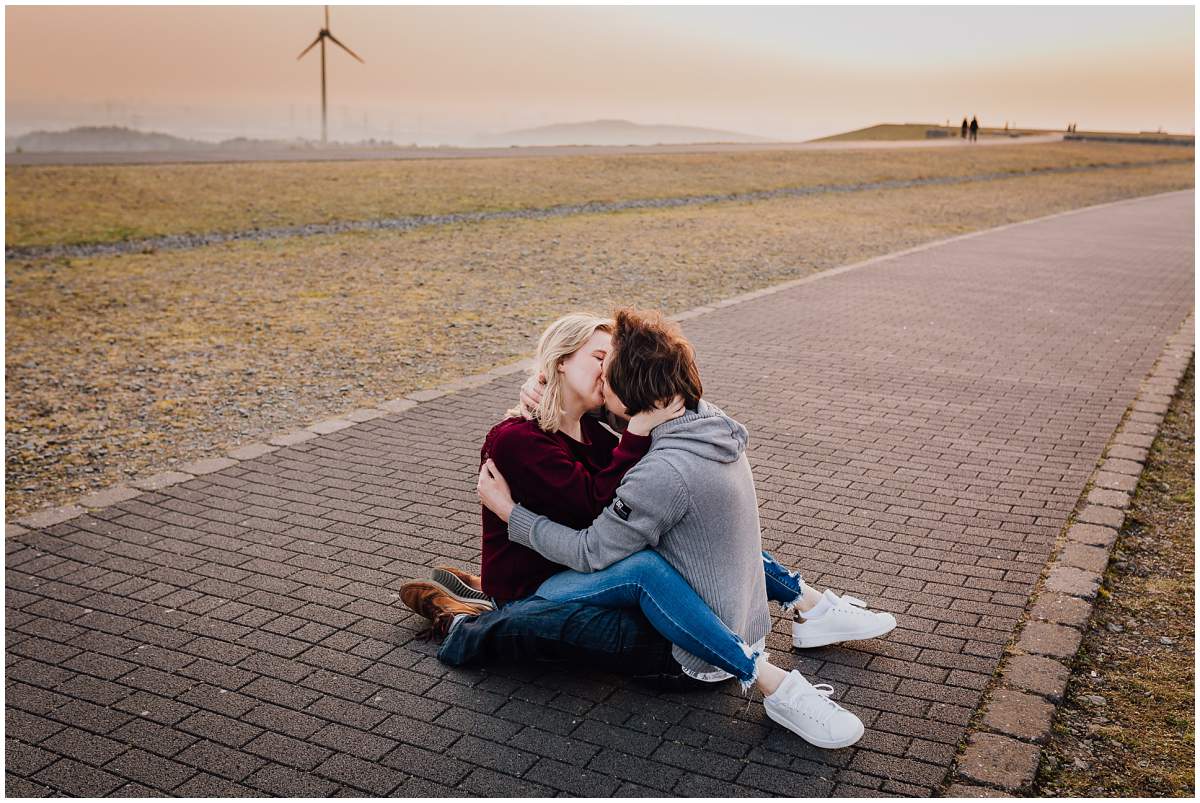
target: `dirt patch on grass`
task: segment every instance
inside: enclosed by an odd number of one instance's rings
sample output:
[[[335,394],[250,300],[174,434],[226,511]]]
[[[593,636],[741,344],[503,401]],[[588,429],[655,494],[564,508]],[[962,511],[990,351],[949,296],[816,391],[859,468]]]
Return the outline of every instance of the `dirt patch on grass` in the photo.
[[[6,513],[11,516],[112,484],[130,474],[166,469],[179,462],[223,453],[229,447],[527,356],[542,325],[568,310],[631,303],[673,312],[943,237],[1096,203],[1194,186],[1191,164],[993,181],[983,193],[973,186],[939,186],[681,209],[583,216],[535,221],[499,221],[408,232],[381,232],[242,243],[163,254],[7,263]]]
[[[1044,751],[1035,793],[1042,796],[1189,797],[1194,795],[1194,639],[1195,633],[1194,560],[1195,538],[1194,499],[1194,364],[1185,377],[1153,447],[1126,524],[1115,546],[1103,589],[1076,661],[1063,706],[1059,710],[1050,742]]]
[[[27,166],[6,168],[6,247],[113,242],[169,235],[205,233],[477,211],[496,211],[596,202],[765,191],[781,188],[1026,171],[1057,167],[1111,164],[1194,158],[1194,149],[1101,143],[1056,143],[973,148],[835,152],[762,151],[758,152],[453,160],[95,166]]]

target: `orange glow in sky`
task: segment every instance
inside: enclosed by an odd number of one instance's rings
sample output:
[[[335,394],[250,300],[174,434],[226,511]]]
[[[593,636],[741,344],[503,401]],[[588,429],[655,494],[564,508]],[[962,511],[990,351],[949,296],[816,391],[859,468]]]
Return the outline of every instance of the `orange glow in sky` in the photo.
[[[329,53],[330,136],[458,143],[478,133],[602,118],[717,128],[782,139],[805,139],[881,122],[944,122],[976,113],[984,124],[1060,128],[1073,121],[1083,130],[1194,130],[1194,8],[1178,7],[375,7],[333,6],[331,31],[367,60],[363,66],[335,49]],[[84,124],[117,124],[204,138],[235,136],[315,136],[319,110],[319,57],[295,58],[321,27],[321,7],[10,7],[6,8],[7,134]]]

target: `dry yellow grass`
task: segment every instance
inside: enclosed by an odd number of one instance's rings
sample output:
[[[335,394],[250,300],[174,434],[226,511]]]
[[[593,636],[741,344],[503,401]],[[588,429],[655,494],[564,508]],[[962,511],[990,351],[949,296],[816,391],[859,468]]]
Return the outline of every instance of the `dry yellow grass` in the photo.
[[[982,185],[936,186],[678,209],[460,225],[407,232],[379,232],[231,244],[163,254],[34,262],[16,261],[7,264],[7,513],[23,512],[122,480],[123,472],[167,468],[172,460],[195,459],[279,431],[526,356],[541,325],[571,307],[602,309],[618,301],[676,311],[938,238],[1095,203],[1193,186],[1192,167],[1187,165],[1008,179]]]
[[[1074,666],[1066,701],[1058,713],[1033,793],[1040,797],[1192,797],[1195,792],[1195,399],[1193,367],[1184,378],[1151,453],[1105,577],[1105,584]]]
[[[163,235],[223,231],[454,212],[542,207],[556,204],[740,192],[826,184],[965,175],[1055,167],[1193,158],[1193,149],[1118,144],[1068,143],[1030,146],[839,152],[767,152],[362,162],[199,164],[124,166],[27,166],[6,168],[6,247],[64,243],[109,242]]]

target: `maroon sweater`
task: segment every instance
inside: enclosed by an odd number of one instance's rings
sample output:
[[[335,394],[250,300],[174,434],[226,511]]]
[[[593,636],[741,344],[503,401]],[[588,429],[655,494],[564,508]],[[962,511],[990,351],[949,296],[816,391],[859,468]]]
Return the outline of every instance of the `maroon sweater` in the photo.
[[[536,513],[573,528],[586,528],[611,501],[625,473],[648,452],[652,438],[626,432],[619,441],[590,414],[581,420],[583,444],[562,433],[543,432],[536,422],[519,418],[505,419],[490,430],[481,449],[481,463],[490,457],[508,483],[514,500]],[[506,522],[484,507],[481,570],[483,590],[503,603],[532,595],[544,580],[567,568],[552,562],[527,547],[509,541]]]

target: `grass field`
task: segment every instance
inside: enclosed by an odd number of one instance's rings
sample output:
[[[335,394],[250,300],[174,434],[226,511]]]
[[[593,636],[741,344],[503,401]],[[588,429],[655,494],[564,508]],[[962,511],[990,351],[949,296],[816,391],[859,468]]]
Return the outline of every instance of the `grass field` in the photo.
[[[942,237],[1106,201],[1194,186],[1193,165],[1186,163],[1134,169],[1020,177],[970,185],[942,185],[684,208],[463,224],[423,229],[242,242],[183,251],[81,259],[10,260],[7,264],[6,512],[11,515],[110,485],[130,473],[166,469],[176,462],[219,454],[231,446],[527,356],[541,325],[570,308],[605,309],[616,301],[676,311]],[[473,164],[485,178],[518,166],[439,162],[451,177]],[[674,187],[717,181],[707,169],[678,175]],[[927,174],[946,164],[935,159],[924,167],[897,152],[896,162]],[[560,162],[525,159],[521,171],[543,165],[553,185]],[[321,167],[359,176],[360,162]],[[847,181],[820,160],[824,180]],[[1063,158],[1056,148],[1026,160]],[[853,161],[840,163],[856,177],[862,169]],[[1080,151],[1073,158],[1103,159],[1103,155]],[[543,189],[513,186],[517,196]],[[1146,158],[1150,149],[1135,148],[1135,158]],[[746,170],[764,169],[752,158]]]
[[[6,168],[6,247],[122,241],[171,234],[235,231],[337,221],[354,221],[424,214],[543,207],[558,204],[740,192],[829,184],[1023,171],[1057,167],[1194,158],[1194,149],[1117,144],[1065,143],[957,149],[830,152],[762,152],[412,161],[147,165],[133,166],[29,166]]]

